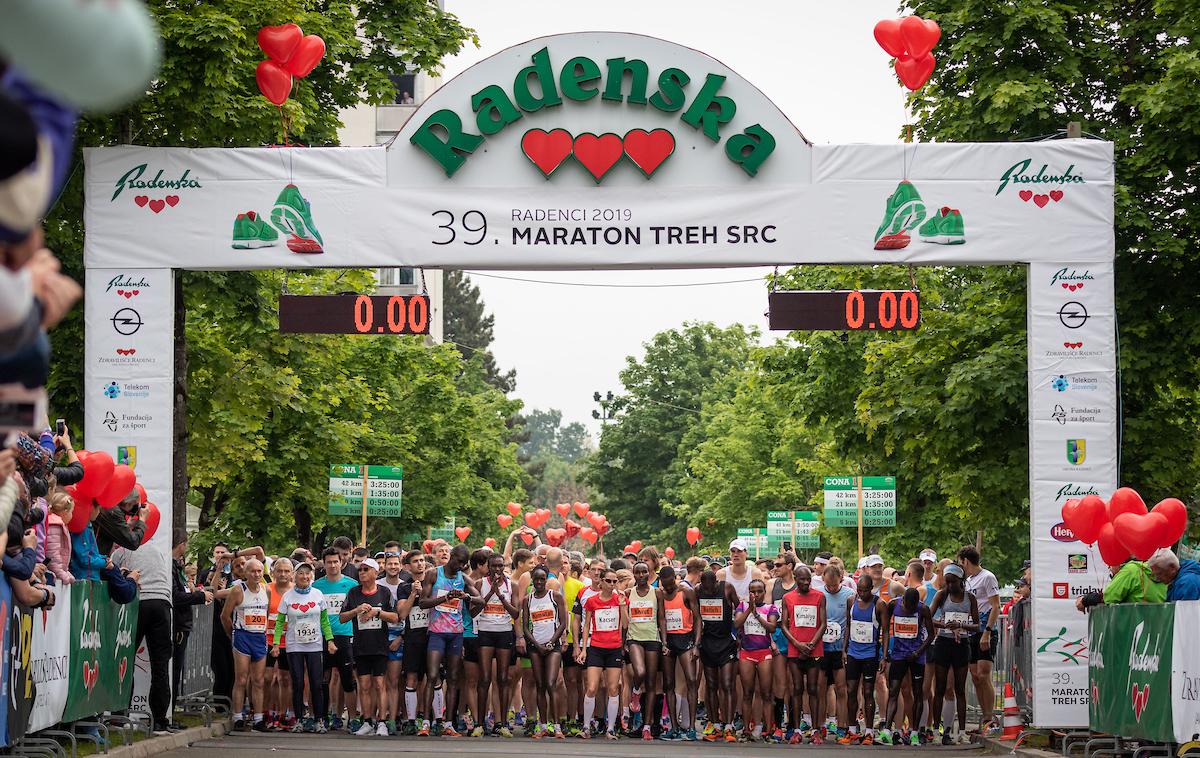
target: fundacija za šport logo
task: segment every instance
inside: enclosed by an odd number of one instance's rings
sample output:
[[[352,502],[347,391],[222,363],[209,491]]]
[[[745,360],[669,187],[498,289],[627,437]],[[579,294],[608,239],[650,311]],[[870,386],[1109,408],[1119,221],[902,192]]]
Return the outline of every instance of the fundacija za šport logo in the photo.
[[[1055,185],[1060,188],[1052,189],[1045,193],[1037,192],[1033,189],[1020,189],[1017,194],[1021,201],[1027,203],[1031,202],[1039,208],[1044,208],[1051,202],[1057,203],[1063,200],[1064,194],[1062,187],[1074,184],[1083,184],[1087,181],[1080,175],[1073,173],[1074,165],[1070,165],[1060,174],[1054,174],[1046,163],[1034,173],[1028,173],[1032,158],[1026,158],[1007,169],[1001,177],[995,194],[998,195],[1009,186],[1028,185]]]
[[[198,180],[189,176],[190,169],[185,169],[181,175],[175,178],[163,178],[164,170],[160,168],[152,178],[144,179],[148,164],[139,164],[128,171],[117,181],[110,202],[114,201],[127,189],[135,191],[140,190],[157,194],[171,190],[197,189],[203,187]],[[159,214],[167,207],[175,207],[180,201],[180,194],[168,193],[160,197],[152,197],[148,194],[133,194],[133,202],[139,207],[147,208],[155,214]]]
[[[693,75],[675,67],[659,71],[652,91],[650,66],[644,60],[613,55],[605,60],[605,70],[588,56],[576,56],[563,63],[557,73],[546,46],[531,55],[531,64],[517,71],[508,89],[498,84],[489,84],[472,95],[470,103],[477,133],[469,132],[457,112],[442,108],[426,118],[410,137],[410,142],[439,164],[447,176],[452,176],[485,141],[529,114],[570,101],[582,103],[597,98],[611,102],[652,108],[665,114],[680,112],[680,120],[716,143],[723,141],[722,128],[733,120],[739,109],[735,100],[719,93],[727,77],[708,72],[692,97],[687,90]],[[522,140],[522,150],[547,178],[570,155],[574,155],[598,183],[624,154],[649,178],[674,151],[674,137],[666,130],[632,130],[621,137],[615,134],[571,134],[559,128],[548,132],[530,129]],[[725,141],[725,156],[753,178],[773,151],[776,139],[761,124],[755,123]]]

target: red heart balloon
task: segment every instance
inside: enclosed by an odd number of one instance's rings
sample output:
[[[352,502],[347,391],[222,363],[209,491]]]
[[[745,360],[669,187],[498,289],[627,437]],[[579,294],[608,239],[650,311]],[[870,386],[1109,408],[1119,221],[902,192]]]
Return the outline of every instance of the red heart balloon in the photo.
[[[1096,543],[1102,559],[1107,566],[1114,567],[1122,564],[1129,558],[1129,552],[1116,537],[1115,530],[1111,523],[1105,523],[1101,530]]]
[[[1119,515],[1113,523],[1115,534],[1119,542],[1138,560],[1147,560],[1163,544],[1163,540],[1169,529],[1169,523],[1162,513],[1135,514],[1126,512]]]
[[[622,553],[625,554],[636,553],[636,552],[631,545],[627,545],[623,548]]]
[[[610,525],[606,520],[596,527],[597,533],[601,536],[605,535],[610,529]]]
[[[887,19],[877,22],[874,28],[874,36],[878,44],[893,58],[899,58],[906,53],[904,43],[900,31],[902,19]]]
[[[929,20],[924,20],[916,16],[909,16],[900,21],[899,30],[907,55],[915,59],[920,58],[931,51],[940,38],[940,27],[936,22]]]
[[[574,502],[573,507],[578,518],[587,518],[590,508],[588,503]]]
[[[104,488],[95,498],[102,508],[111,508],[115,506],[133,491],[137,479],[133,469],[126,464],[115,465],[112,476]]]
[[[432,554],[434,546],[434,542],[431,540],[425,540],[422,545],[423,552],[427,554]]]
[[[598,536],[595,530],[589,527],[583,527],[580,531],[579,536],[590,544],[594,545],[597,540]]]
[[[489,537],[484,539],[484,545],[489,548],[494,548],[496,544],[496,539]]]
[[[285,66],[288,72],[294,76],[304,78],[316,67],[325,53],[326,47],[322,38],[316,35],[308,35],[303,37]]]
[[[1147,508],[1142,498],[1133,488],[1123,487],[1116,490],[1111,497],[1107,505],[1107,516],[1109,521],[1115,523],[1118,516],[1124,513],[1131,513],[1139,515],[1147,513]]]
[[[282,105],[289,97],[293,82],[291,74],[281,66],[273,61],[267,60],[259,63],[256,70],[256,80],[261,93],[270,102],[278,106]]]
[[[686,541],[693,546],[699,541],[700,535],[700,530],[696,527],[689,527],[686,531]]]
[[[664,551],[664,555],[669,559],[673,559],[676,553],[673,547],[667,547]]]
[[[548,521],[552,514],[551,510],[544,508],[537,509],[538,523],[538,527],[544,526]]]
[[[1079,500],[1068,500],[1062,510],[1063,521],[1083,544],[1091,545],[1095,542],[1103,525],[1108,522],[1107,507],[1104,501],[1098,495],[1089,495]]]
[[[508,512],[511,516],[515,518],[521,514],[522,506],[519,504],[514,502],[510,502],[505,506]]]
[[[70,494],[75,503],[70,520],[67,524],[68,531],[73,534],[77,534],[83,531],[90,521],[93,506],[91,498],[79,493],[76,486],[72,485],[65,488],[66,492]]]
[[[145,489],[140,482],[135,484],[134,488],[138,492],[139,496],[139,503],[144,504],[148,501],[148,497]]]
[[[303,33],[300,27],[292,22],[284,25],[262,27],[257,34],[257,40],[260,47],[270,59],[280,64],[287,63],[296,50],[303,38]]]
[[[908,89],[915,91],[919,89],[928,81],[935,67],[935,58],[927,53],[920,58],[902,57],[898,58],[895,64],[895,71],[901,81]]]
[[[643,544],[640,540],[635,540],[630,543],[630,545],[633,549],[633,552],[638,553],[641,551]]]
[[[523,532],[521,535],[521,538],[526,545],[531,545],[533,540],[533,536],[527,532]]]
[[[512,524],[513,520],[512,516],[508,514],[499,514],[496,518],[499,525],[502,529],[506,529]]]
[[[1167,498],[1156,504],[1150,513],[1160,513],[1167,521],[1168,526],[1163,538],[1163,542],[1159,547],[1169,547],[1175,545],[1187,530],[1188,518],[1186,507],[1180,500],[1173,498]]]
[[[144,545],[148,543],[156,532],[160,522],[161,516],[160,512],[156,505],[151,502],[146,502],[147,512],[145,522],[145,529],[141,544]]]
[[[577,523],[569,519],[565,519],[564,524],[566,535],[569,538],[576,536],[580,530],[580,525]]]
[[[83,478],[76,485],[77,492],[86,498],[93,498],[105,488],[114,471],[115,464],[111,456],[105,452],[89,452],[88,456],[81,456],[80,459],[85,472]]]
[[[561,517],[565,518],[570,514],[571,510],[571,505],[568,503],[560,503],[555,505],[555,510],[559,515]]]
[[[471,528],[467,526],[455,527],[455,534],[459,542],[465,543],[471,532]]]
[[[539,515],[535,512],[529,512],[524,515],[524,520],[527,526],[536,529],[539,525]]]
[[[588,521],[594,529],[600,522],[601,518],[600,514],[593,512],[589,512],[586,517]]]

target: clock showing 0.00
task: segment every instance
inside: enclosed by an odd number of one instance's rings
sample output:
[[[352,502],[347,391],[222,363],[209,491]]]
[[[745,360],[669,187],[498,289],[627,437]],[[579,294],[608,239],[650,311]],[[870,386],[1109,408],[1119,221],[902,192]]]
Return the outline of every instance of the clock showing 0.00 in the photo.
[[[280,332],[318,334],[425,335],[429,333],[429,299],[427,295],[351,295],[311,296],[281,295],[279,307]]]
[[[769,294],[769,328],[773,330],[850,331],[875,330],[914,330],[920,326],[920,307],[919,292],[912,290],[840,290],[836,291],[777,291]]]

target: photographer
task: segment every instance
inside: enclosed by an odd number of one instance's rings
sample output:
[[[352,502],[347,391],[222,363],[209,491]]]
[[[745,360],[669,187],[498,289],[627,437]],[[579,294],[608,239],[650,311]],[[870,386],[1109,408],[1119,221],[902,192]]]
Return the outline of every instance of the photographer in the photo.
[[[147,507],[139,501],[139,496],[136,491],[132,491],[113,508],[103,509],[99,516],[93,523],[95,529],[98,548],[102,554],[112,554],[114,544],[134,552],[142,545],[145,529],[144,521],[148,511]],[[136,516],[135,520],[127,522],[127,516]]]

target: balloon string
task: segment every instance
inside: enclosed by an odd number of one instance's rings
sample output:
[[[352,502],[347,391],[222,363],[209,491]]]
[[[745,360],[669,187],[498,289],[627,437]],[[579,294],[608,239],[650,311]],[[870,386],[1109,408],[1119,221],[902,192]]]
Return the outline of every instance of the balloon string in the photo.
[[[286,119],[281,105],[277,107],[280,116],[281,132],[281,137],[284,147],[290,147]]]

